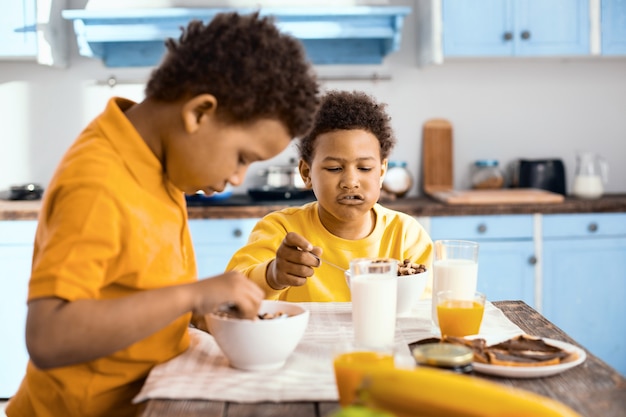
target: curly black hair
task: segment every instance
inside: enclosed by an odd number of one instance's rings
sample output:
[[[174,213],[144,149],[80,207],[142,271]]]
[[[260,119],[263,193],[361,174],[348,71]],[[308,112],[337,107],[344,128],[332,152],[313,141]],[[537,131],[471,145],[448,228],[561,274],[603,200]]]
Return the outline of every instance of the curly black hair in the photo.
[[[167,51],[160,65],[153,70],[145,90],[146,98],[169,102],[206,93],[214,95],[219,103],[215,114],[224,122],[231,124],[243,124],[253,122],[263,118],[278,119],[286,125],[292,137],[301,137],[310,129],[315,112],[319,104],[319,85],[310,63],[307,59],[302,44],[292,36],[279,32],[272,17],[260,17],[258,11],[252,14],[224,13],[218,14],[206,25],[198,20],[191,21],[177,41],[170,39],[166,40]]]
[[[320,106],[316,115],[313,127],[309,133],[301,139],[298,147],[301,158],[308,163],[312,163],[316,139],[322,134],[339,130],[353,130],[358,129],[370,132],[378,139],[380,146],[381,159],[387,159],[396,142],[395,135],[390,125],[391,117],[385,112],[386,104],[377,102],[374,98],[363,92],[355,91],[350,92],[337,90],[330,90],[322,97]]]

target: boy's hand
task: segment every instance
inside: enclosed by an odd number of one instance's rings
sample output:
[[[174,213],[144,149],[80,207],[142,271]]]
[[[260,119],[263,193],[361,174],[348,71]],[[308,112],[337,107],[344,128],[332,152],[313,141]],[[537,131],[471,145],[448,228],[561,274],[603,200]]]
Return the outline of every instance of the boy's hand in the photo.
[[[193,317],[202,316],[215,311],[220,305],[229,304],[237,311],[241,318],[252,319],[257,316],[261,302],[265,296],[264,291],[255,283],[239,272],[235,271],[230,271],[216,277],[205,279],[193,284],[196,292],[196,301],[193,313]]]
[[[308,277],[312,276],[315,273],[313,268],[319,266],[319,260],[313,254],[320,256],[322,252],[321,248],[315,247],[303,237],[298,234],[290,231],[286,236],[277,250],[276,254],[276,258],[272,261],[267,269],[266,278],[269,285],[275,289],[283,289],[289,286],[300,286],[305,284]]]

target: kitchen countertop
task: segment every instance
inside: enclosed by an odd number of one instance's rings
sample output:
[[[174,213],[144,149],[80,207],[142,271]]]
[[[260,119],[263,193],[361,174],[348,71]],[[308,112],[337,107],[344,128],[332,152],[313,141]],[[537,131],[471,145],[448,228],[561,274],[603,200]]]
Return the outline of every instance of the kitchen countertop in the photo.
[[[404,212],[410,215],[427,217],[436,216],[521,214],[590,213],[626,212],[626,194],[608,194],[597,200],[584,200],[572,197],[566,197],[563,203],[521,204],[465,205],[449,205],[439,202],[428,197],[413,197],[401,198],[394,201],[384,200],[380,203],[392,209]],[[233,195],[229,199],[214,201],[211,205],[199,206],[188,206],[189,219],[216,219],[259,218],[273,211],[287,207],[300,205],[311,200],[254,201],[248,195]],[[36,220],[38,215],[41,201],[0,201],[0,220]]]

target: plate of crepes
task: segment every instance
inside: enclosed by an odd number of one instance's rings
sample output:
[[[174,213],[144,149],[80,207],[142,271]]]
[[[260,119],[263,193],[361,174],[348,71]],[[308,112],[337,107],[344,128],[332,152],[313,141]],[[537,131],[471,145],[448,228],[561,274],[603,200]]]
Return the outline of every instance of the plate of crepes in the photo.
[[[587,356],[583,349],[568,343],[547,338],[542,338],[523,334],[514,337],[503,342],[487,346],[485,340],[480,338],[460,338],[446,337],[443,341],[449,343],[463,344],[473,349],[474,353],[473,367],[476,372],[497,376],[513,378],[533,378],[551,376],[572,368],[584,362]]]

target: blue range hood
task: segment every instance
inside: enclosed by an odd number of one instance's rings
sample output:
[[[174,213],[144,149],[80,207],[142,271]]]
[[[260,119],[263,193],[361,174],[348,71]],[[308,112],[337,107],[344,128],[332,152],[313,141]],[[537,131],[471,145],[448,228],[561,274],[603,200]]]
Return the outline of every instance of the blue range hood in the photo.
[[[372,64],[381,64],[386,55],[399,49],[404,18],[412,10],[407,7],[376,6],[356,6],[352,7],[305,7],[252,9],[214,8],[163,8],[141,9],[97,10],[74,9],[61,11],[63,18],[73,21],[80,55],[101,59],[107,67],[136,67],[157,65],[165,52],[164,39],[169,38],[179,38],[182,28],[192,19],[210,21],[217,13],[232,11],[247,14],[259,10],[262,15],[274,15],[279,28],[301,40],[312,63],[317,65]]]

